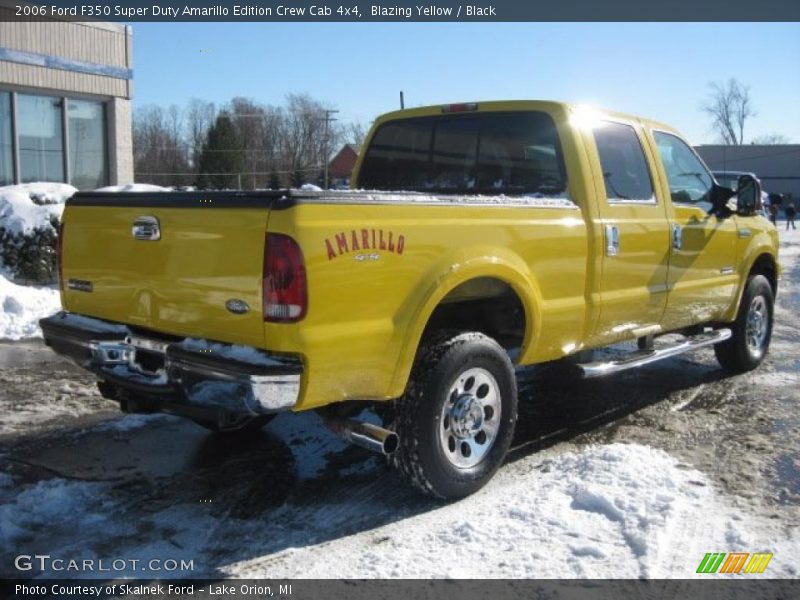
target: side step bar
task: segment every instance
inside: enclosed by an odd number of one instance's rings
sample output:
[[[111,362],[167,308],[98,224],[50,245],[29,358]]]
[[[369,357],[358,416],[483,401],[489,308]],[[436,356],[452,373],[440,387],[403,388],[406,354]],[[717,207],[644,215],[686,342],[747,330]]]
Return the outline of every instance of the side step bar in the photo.
[[[591,362],[577,365],[585,379],[600,377],[639,367],[706,346],[710,346],[727,340],[733,335],[730,329],[724,328],[688,337],[678,342],[656,348],[652,348],[635,351],[616,360]]]

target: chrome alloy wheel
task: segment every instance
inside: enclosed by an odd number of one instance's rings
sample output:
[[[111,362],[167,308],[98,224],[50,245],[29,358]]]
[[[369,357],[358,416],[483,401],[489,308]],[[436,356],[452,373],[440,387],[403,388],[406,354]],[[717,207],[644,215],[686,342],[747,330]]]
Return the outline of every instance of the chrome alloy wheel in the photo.
[[[458,375],[450,387],[449,395],[442,408],[439,431],[440,444],[445,456],[454,466],[464,469],[470,468],[480,463],[495,443],[500,426],[501,412],[501,399],[498,383],[490,372],[481,368],[471,368]]]
[[[769,310],[766,302],[763,296],[758,295],[753,298],[748,311],[746,323],[746,337],[748,349],[751,355],[755,358],[760,358],[764,352],[764,345],[768,334],[769,316]]]

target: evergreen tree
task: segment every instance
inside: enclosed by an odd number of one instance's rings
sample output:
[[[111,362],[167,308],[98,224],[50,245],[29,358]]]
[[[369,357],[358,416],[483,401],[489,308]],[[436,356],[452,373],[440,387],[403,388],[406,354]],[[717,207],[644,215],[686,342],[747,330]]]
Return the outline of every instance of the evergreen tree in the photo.
[[[244,171],[245,159],[242,142],[227,113],[223,112],[219,115],[209,131],[201,153],[199,163],[200,185],[220,189],[233,188],[238,187],[239,183],[238,175]]]
[[[274,171],[270,172],[269,184],[269,188],[273,190],[277,190],[281,188],[281,183],[278,174]]]

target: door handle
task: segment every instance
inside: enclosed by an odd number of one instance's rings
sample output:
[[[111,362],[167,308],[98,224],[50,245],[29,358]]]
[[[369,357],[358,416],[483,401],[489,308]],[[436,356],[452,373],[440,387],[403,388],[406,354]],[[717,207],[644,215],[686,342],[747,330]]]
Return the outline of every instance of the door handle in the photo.
[[[606,254],[608,256],[616,256],[619,251],[619,231],[617,225],[605,225]]]
[[[161,239],[160,225],[158,219],[152,216],[140,216],[133,222],[132,229],[132,234],[135,239],[149,241],[156,241]]]
[[[677,224],[672,224],[672,248],[678,250],[682,249],[682,242],[683,238],[682,233],[682,227]]]

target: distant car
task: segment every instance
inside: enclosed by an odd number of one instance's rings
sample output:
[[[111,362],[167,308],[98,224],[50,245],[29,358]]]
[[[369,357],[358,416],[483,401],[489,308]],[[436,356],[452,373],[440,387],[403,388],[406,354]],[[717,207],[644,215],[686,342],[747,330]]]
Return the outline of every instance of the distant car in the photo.
[[[755,178],[761,184],[760,179],[753,172],[735,171],[712,171],[712,174],[719,185],[735,190],[737,189],[739,177],[745,175]],[[770,203],[770,195],[761,188],[761,211],[764,216],[768,218],[769,216],[768,208]]]

